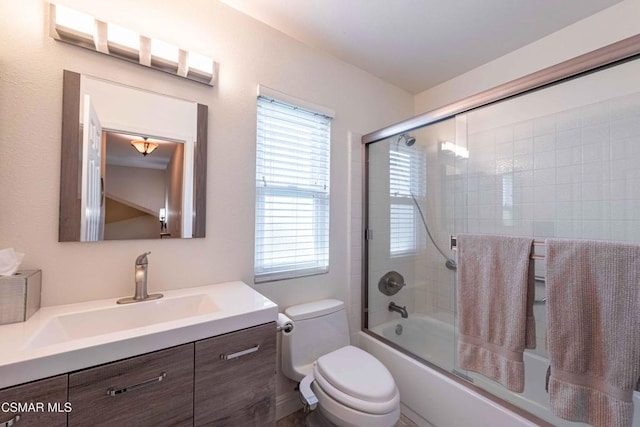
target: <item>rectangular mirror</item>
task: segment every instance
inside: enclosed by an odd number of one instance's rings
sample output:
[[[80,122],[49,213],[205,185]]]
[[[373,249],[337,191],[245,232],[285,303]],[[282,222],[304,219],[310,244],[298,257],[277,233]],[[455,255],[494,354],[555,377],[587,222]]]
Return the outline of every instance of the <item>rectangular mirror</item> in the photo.
[[[208,106],[152,92],[64,70],[60,200],[59,241],[90,241],[205,237],[207,127]]]

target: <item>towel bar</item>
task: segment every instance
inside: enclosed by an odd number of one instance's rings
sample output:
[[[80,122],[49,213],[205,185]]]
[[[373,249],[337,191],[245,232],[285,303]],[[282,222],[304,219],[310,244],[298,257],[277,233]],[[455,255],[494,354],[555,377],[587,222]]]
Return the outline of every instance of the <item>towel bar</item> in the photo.
[[[457,236],[450,235],[450,249],[452,250],[456,250],[457,248]],[[544,260],[546,256],[542,255],[533,253],[531,255],[531,259],[536,260]],[[534,240],[533,243],[533,247],[536,247],[545,246],[545,245],[544,241]]]
[[[452,235],[450,237],[450,250],[457,250],[457,237]],[[544,276],[535,275],[535,282],[543,284],[546,284],[546,280]],[[543,260],[545,259],[544,255],[532,254],[530,259],[539,260]],[[547,298],[543,297],[542,299],[535,299],[533,304],[546,304]],[[539,246],[543,246],[545,245],[544,241],[534,240],[533,245],[534,247]]]

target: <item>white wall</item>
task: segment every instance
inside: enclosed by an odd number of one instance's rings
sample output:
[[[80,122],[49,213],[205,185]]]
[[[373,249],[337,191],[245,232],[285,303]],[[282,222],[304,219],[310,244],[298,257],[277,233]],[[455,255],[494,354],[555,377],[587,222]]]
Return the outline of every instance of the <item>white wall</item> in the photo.
[[[93,106],[104,129],[115,130],[123,130],[144,135],[158,136],[183,142],[191,142],[197,139],[197,103],[160,95],[156,93],[116,84],[89,76],[82,75],[81,80],[80,111],[84,111],[85,95],[89,95]],[[79,121],[84,122],[82,113]]]
[[[165,196],[166,170],[108,165],[106,168],[105,191],[106,195],[115,199],[120,202],[157,215],[160,208],[165,207]]]
[[[504,56],[474,69],[415,96],[414,107],[415,115],[420,114],[459,100],[474,94],[577,56],[640,33],[640,0],[624,0],[622,2]]]
[[[324,275],[257,285],[256,289],[283,307],[326,297],[347,299],[350,274],[350,200],[349,196],[350,160],[350,132],[363,134],[413,115],[412,95],[352,66],[306,46],[214,0],[179,2],[169,0],[111,1],[64,0],[60,3],[191,50],[210,56],[220,64],[218,84],[213,88],[53,40],[48,34],[48,4],[42,0],[0,1],[0,192],[0,248],[11,247],[27,254],[23,266],[43,269],[42,305],[46,306],[129,295],[134,288],[133,265],[136,255],[150,250],[149,292],[236,280],[253,281],[256,93],[258,83],[332,109],[337,113],[332,125],[331,167],[330,272]],[[206,239],[113,241],[94,243],[58,243],[58,221],[62,87],[63,68],[209,105],[207,200]],[[278,388],[281,395],[290,385],[280,377]],[[359,319],[356,305],[349,304],[351,319]],[[299,403],[295,396],[288,398],[295,408]],[[359,322],[352,321],[352,330],[359,330]]]
[[[147,215],[142,216],[116,222],[105,224],[105,238],[112,240],[125,239],[147,239],[151,237],[155,239],[160,238],[158,219],[155,216]]]
[[[257,289],[283,306],[324,297],[346,298],[349,279],[349,219],[349,131],[365,133],[412,115],[412,96],[350,65],[312,49],[216,1],[204,0],[186,2],[144,0],[133,2],[128,1],[66,0],[61,2],[140,32],[213,57],[220,65],[219,83],[215,89],[56,41],[48,36],[48,4],[40,0],[0,2],[0,151],[0,247],[12,247],[27,254],[23,265],[43,269],[42,301],[45,306],[131,294],[133,287],[132,264],[139,253],[150,250],[149,291],[200,285],[239,279],[252,283],[253,272],[256,87],[260,83],[286,93],[333,109],[337,114],[332,126],[331,237],[330,272],[325,275],[258,285]],[[58,221],[62,79],[63,68],[203,103],[209,105],[209,131],[207,217],[206,239],[78,243],[58,243]]]

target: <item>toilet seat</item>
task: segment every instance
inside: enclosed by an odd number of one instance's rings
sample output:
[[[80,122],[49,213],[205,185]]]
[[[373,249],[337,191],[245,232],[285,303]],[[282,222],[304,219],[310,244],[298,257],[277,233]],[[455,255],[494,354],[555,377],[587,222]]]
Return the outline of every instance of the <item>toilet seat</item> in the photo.
[[[399,408],[399,394],[393,378],[384,365],[368,353],[354,346],[346,346],[320,357],[314,364],[314,376],[317,383],[330,397],[343,404],[356,410],[372,414],[387,414]]]
[[[381,414],[373,414],[351,408],[334,399],[330,396],[314,381],[312,384],[312,388],[317,397],[319,402],[318,409],[323,415],[326,418],[338,427],[388,427],[395,426],[400,417],[400,405],[398,404],[396,408],[389,413]]]

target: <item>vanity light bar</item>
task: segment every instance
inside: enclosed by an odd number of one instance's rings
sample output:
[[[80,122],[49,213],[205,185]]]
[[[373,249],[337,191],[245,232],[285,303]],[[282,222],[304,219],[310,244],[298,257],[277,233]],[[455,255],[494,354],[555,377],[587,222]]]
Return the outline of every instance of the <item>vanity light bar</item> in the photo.
[[[198,53],[186,51],[166,42],[156,39],[149,38],[134,31],[114,24],[101,21],[90,15],[64,6],[50,3],[50,36],[56,40],[72,44],[168,73],[211,86],[215,85],[217,74],[217,64],[212,59]]]

